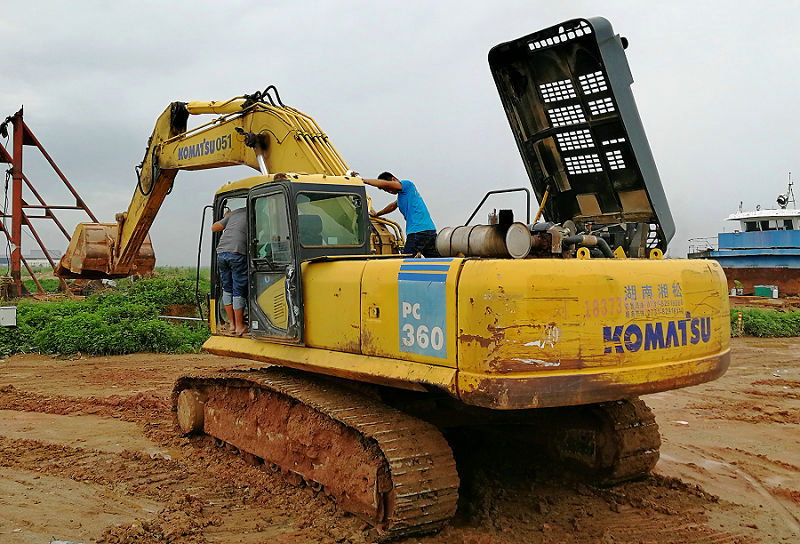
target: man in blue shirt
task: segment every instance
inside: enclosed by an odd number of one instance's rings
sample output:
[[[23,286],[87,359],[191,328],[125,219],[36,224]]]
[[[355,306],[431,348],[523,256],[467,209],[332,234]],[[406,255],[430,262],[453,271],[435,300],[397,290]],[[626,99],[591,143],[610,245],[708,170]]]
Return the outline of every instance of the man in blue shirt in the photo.
[[[389,172],[383,172],[375,179],[363,179],[364,183],[374,186],[389,193],[397,195],[397,200],[372,215],[376,217],[389,213],[399,208],[406,221],[406,238],[404,253],[415,255],[419,253],[426,257],[438,257],[439,255],[436,249],[436,228],[425,204],[414,184],[408,180],[399,180]]]

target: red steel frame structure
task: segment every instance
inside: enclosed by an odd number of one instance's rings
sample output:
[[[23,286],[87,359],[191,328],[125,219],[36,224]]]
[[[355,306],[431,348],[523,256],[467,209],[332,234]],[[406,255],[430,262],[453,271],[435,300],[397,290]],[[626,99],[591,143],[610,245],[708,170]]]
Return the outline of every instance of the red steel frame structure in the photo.
[[[97,219],[23,120],[23,111],[21,107],[18,112],[6,118],[0,126],[0,133],[7,136],[7,126],[11,125],[13,132],[12,154],[0,142],[0,163],[8,163],[12,166],[6,173],[6,192],[9,174],[12,180],[11,214],[6,210],[1,215],[0,230],[8,239],[11,245],[10,268],[12,281],[11,296],[20,296],[25,294],[26,290],[21,280],[21,265],[25,266],[35,283],[39,293],[45,292],[22,254],[22,227],[27,226],[45,256],[54,269],[56,265],[32,223],[31,219],[52,219],[69,242],[70,236],[54,213],[54,210],[84,210],[94,223]],[[59,177],[75,199],[75,205],[48,205],[23,171],[23,146],[33,146],[37,148]],[[27,186],[39,204],[29,204],[23,197],[23,186]],[[10,231],[4,221],[11,217],[11,226]],[[31,216],[28,211],[42,212]],[[62,289],[67,288],[62,278],[61,283]]]

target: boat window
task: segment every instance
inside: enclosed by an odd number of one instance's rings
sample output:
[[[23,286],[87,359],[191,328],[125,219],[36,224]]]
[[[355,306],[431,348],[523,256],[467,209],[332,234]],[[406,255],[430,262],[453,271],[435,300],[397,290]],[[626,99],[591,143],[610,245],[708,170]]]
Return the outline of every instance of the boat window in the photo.
[[[757,231],[759,230],[756,222],[754,221],[746,221],[745,224],[745,232],[752,232]]]
[[[769,223],[769,221],[767,220],[764,220],[760,221],[761,230],[764,231],[770,230]]]
[[[794,230],[793,227],[793,223],[791,219],[785,219],[784,222],[784,226],[785,230]]]

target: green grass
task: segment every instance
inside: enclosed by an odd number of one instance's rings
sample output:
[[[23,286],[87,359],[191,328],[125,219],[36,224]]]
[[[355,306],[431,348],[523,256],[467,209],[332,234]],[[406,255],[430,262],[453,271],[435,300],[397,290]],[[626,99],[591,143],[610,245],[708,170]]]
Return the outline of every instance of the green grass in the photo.
[[[173,304],[195,304],[194,270],[189,274],[178,269],[167,269],[166,273],[159,277],[135,281],[119,281],[117,290],[107,290],[81,300],[66,299],[49,302],[38,302],[30,300],[20,300],[17,306],[17,327],[0,328],[0,355],[7,356],[17,353],[30,353],[108,355],[141,352],[164,352],[177,353],[198,351],[210,334],[206,323],[196,322],[176,325],[157,318],[166,306]],[[208,289],[207,272],[205,288]]]
[[[38,277],[42,275],[52,275],[53,269],[49,266],[43,266],[31,267],[32,272]],[[21,277],[30,277],[30,273],[28,271],[26,267],[21,267]]]
[[[784,312],[751,308],[742,308],[743,335],[762,337],[779,337],[800,336],[800,311]],[[739,309],[730,309],[732,336],[738,336],[738,315]]]
[[[40,284],[45,292],[52,293],[58,292],[60,283],[59,279],[47,278],[39,279],[37,275]],[[35,283],[33,279],[29,279],[25,280],[22,280],[25,287],[30,293],[35,293],[38,291]]]

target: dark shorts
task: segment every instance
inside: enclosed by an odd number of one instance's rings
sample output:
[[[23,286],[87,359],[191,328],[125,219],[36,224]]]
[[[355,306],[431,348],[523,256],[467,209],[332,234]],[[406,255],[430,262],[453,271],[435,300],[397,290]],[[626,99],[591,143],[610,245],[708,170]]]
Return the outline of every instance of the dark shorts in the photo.
[[[247,297],[247,261],[246,256],[240,254],[224,252],[217,254],[217,264],[223,288],[223,290],[236,296],[243,297]]]
[[[426,230],[407,235],[403,253],[414,255],[420,253],[425,257],[431,258],[440,257],[436,247],[437,232],[434,230]]]

